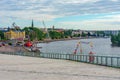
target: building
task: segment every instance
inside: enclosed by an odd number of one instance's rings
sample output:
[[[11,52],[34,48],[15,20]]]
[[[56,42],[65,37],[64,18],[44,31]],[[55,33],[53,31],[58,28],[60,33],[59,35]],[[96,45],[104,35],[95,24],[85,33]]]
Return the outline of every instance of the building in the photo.
[[[19,30],[9,30],[5,32],[4,31],[4,35],[6,39],[13,39],[24,40],[25,38],[25,31]]]
[[[79,35],[81,35],[83,31],[81,30],[73,30],[72,32],[72,36],[77,35],[81,34]]]
[[[114,35],[118,35],[119,34],[119,30],[107,30],[103,32],[106,34],[112,35],[110,34]]]

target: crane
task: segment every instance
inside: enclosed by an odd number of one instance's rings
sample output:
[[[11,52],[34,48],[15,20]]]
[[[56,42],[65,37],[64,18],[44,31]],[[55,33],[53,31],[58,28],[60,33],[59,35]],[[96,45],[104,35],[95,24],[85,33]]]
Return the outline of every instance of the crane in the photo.
[[[45,24],[43,20],[42,22],[45,29],[46,35],[46,39],[50,39],[49,40],[51,39],[49,34],[48,29],[47,29]]]

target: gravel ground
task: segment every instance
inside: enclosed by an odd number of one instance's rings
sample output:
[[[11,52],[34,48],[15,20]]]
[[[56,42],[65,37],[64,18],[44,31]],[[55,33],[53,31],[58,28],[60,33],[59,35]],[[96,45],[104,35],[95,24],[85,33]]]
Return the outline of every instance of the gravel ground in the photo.
[[[118,69],[107,67],[95,65],[83,63],[77,62],[66,60],[48,59],[43,58],[27,57],[20,56],[14,55],[6,55],[0,54],[0,80],[120,80],[120,69]]]

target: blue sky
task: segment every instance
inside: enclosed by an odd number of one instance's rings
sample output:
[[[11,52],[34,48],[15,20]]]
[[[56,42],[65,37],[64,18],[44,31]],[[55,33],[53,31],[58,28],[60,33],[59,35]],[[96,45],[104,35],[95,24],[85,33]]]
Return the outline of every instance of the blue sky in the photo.
[[[40,28],[44,27],[43,26],[42,21],[44,20],[46,27],[52,27],[53,25],[57,28],[72,29],[92,30],[120,30],[120,0],[0,0],[0,6],[1,4],[0,11],[0,27],[6,27],[11,26],[14,21],[18,26],[19,26],[22,28],[26,26],[30,26],[31,25],[31,21],[33,18],[34,22],[34,25]]]

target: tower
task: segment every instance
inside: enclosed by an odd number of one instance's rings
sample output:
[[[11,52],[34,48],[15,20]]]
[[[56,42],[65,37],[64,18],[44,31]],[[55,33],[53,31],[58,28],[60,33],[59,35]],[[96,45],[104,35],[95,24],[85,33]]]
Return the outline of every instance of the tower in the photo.
[[[53,24],[52,29],[54,32],[55,27]]]
[[[34,26],[33,18],[32,21],[32,25],[31,23],[32,30]]]

